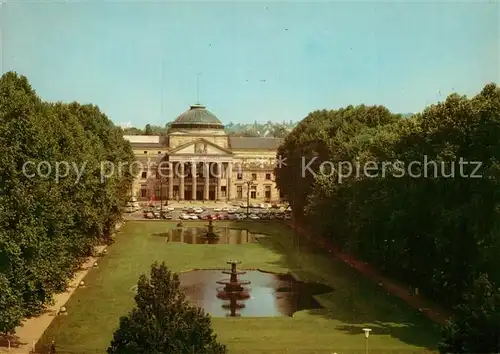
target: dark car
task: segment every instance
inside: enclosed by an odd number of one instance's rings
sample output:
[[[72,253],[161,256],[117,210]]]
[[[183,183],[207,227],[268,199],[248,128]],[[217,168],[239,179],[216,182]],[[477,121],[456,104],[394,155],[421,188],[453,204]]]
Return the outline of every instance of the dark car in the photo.
[[[162,211],[161,214],[161,218],[163,219],[170,220],[172,219],[172,215],[171,213],[166,211]]]

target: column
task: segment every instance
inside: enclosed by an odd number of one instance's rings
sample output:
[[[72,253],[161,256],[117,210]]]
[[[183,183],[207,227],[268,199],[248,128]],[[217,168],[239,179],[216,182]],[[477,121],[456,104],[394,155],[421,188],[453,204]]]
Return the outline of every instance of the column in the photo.
[[[232,198],[231,192],[232,186],[232,162],[228,162],[227,172],[226,181],[226,188],[227,200],[231,200]]]
[[[210,162],[205,162],[204,165],[204,200],[209,200],[209,186],[210,168]]]
[[[196,200],[197,184],[197,175],[196,177],[197,165],[194,161],[191,165],[192,181],[192,200]]]
[[[178,164],[180,164],[179,172],[180,176],[179,175],[180,180],[179,193],[179,198],[180,200],[184,200],[185,198],[185,189],[184,178],[185,174],[184,169],[184,162],[178,162]],[[176,170],[177,172],[177,169]]]
[[[173,198],[173,189],[174,177],[173,179],[175,169],[172,162],[169,162],[168,167],[169,165],[169,169],[168,174],[169,172],[168,179],[168,194],[166,199],[169,200]]]
[[[221,163],[217,163],[217,183],[215,196],[216,200],[220,200],[221,196],[221,187],[222,169],[222,165]]]

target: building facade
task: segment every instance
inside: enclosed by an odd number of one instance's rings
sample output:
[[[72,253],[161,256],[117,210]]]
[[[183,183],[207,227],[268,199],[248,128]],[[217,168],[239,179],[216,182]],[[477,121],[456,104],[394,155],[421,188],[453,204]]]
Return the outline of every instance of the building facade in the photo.
[[[281,199],[274,178],[274,170],[276,159],[276,152],[283,139],[276,138],[242,137],[228,136],[221,121],[202,105],[192,105],[189,109],[172,122],[166,136],[124,136],[130,143],[135,154],[138,171],[131,193],[139,200],[160,200],[183,201],[187,200],[212,201],[224,201],[245,200],[249,198],[251,202],[272,202]]]

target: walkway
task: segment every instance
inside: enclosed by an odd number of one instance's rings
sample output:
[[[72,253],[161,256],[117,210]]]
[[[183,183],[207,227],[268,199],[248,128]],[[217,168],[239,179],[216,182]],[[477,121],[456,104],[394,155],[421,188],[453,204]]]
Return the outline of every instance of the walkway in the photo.
[[[368,264],[357,260],[351,256],[340,252],[328,241],[322,238],[316,237],[310,237],[311,233],[305,229],[290,222],[288,226],[295,229],[300,236],[312,241],[322,248],[326,250],[349,265],[357,270],[366,277],[382,286],[390,293],[398,297],[416,309],[420,311],[436,323],[443,324],[449,317],[449,313],[436,305],[417,295],[411,295],[408,290],[409,286],[405,286],[397,283],[388,278],[383,276]]]

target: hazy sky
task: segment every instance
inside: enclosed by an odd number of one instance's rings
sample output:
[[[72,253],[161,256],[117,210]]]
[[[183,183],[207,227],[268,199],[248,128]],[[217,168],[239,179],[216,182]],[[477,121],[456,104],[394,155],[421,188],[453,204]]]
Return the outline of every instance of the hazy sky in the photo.
[[[273,2],[217,2],[177,3],[169,2],[28,2],[4,0],[0,11],[3,37],[2,72],[13,70],[26,76],[44,100],[90,102],[98,105],[117,125],[128,122],[141,127],[147,123],[162,124],[175,118],[197,100],[197,73],[201,73],[199,100],[225,123],[238,122],[300,120],[314,109],[337,108],[351,104],[383,104],[396,113],[417,112],[454,91],[469,95],[476,94],[488,82],[499,82],[499,1],[459,3],[455,2],[337,2],[323,3]]]

